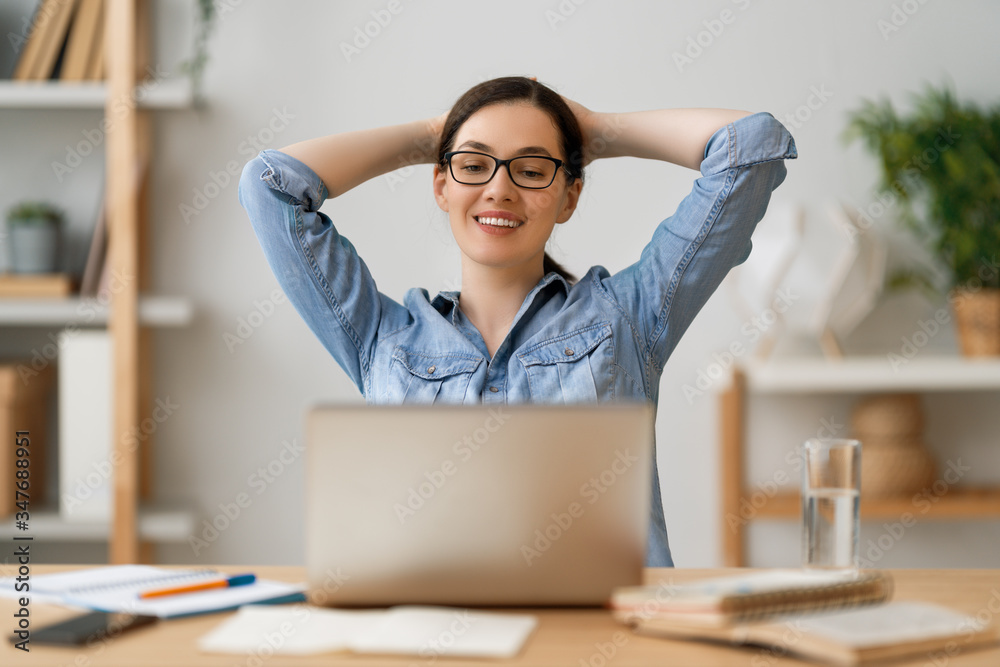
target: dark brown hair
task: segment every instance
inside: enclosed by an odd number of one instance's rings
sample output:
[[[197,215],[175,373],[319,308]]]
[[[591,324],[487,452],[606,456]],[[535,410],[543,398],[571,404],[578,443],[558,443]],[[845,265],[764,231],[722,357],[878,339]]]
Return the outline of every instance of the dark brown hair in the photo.
[[[452,108],[444,123],[439,144],[438,164],[445,168],[444,154],[452,149],[457,133],[466,120],[473,114],[484,107],[497,104],[527,103],[545,112],[551,117],[559,132],[564,160],[563,168],[570,184],[576,179],[583,180],[583,143],[581,130],[574,114],[559,94],[543,84],[526,77],[516,76],[491,79],[472,87],[459,98]],[[547,274],[554,270],[570,283],[574,283],[577,279],[545,252],[543,262],[543,271]]]

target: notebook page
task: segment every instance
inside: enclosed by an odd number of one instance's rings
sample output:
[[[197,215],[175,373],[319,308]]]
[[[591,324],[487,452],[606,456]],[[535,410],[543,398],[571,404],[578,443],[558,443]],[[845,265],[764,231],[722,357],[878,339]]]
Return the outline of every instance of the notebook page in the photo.
[[[294,604],[274,607],[252,605],[243,607],[198,640],[199,649],[208,653],[259,654],[265,649],[279,655],[305,655],[350,649],[351,639],[368,631],[384,612],[380,610],[347,611],[326,609],[308,605]]]
[[[874,607],[809,616],[797,621],[797,626],[807,633],[830,638],[836,642],[858,648],[911,641],[941,636],[946,637],[960,634],[977,627],[976,619],[938,605],[920,602],[898,601]]]
[[[252,584],[143,599],[138,597],[138,591],[152,586],[134,587],[124,587],[66,595],[65,602],[105,611],[128,612],[167,618],[233,609],[254,602],[302,600],[305,584],[294,584],[258,579]]]
[[[355,652],[376,653],[409,654],[429,658],[440,656],[485,657],[508,658],[515,657],[537,624],[537,619],[534,615],[471,611],[467,609],[404,605],[390,608],[369,632],[358,637],[352,644]]]
[[[91,568],[31,576],[29,582],[30,590],[26,592],[17,592],[14,587],[15,577],[0,578],[0,594],[4,597],[29,597],[33,602],[65,603],[67,597],[84,593],[124,588],[151,587],[162,585],[169,585],[173,582],[195,581],[199,578],[216,578],[220,574],[209,569],[193,570],[169,570],[146,565],[121,565]]]

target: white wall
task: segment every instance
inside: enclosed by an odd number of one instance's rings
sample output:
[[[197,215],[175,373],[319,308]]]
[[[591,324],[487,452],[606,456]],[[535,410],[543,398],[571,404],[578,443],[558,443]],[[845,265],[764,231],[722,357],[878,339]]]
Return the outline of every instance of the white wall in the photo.
[[[186,547],[162,548],[160,558],[174,562],[301,563],[303,460],[281,464],[283,442],[302,443],[302,412],[314,402],[360,400],[355,389],[287,302],[269,303],[277,287],[236,196],[237,170],[255,153],[248,141],[273,149],[319,135],[408,121],[441,113],[468,87],[485,78],[511,74],[533,75],[594,110],[623,111],[669,107],[723,107],[769,111],[788,125],[800,150],[774,200],[800,202],[807,209],[811,245],[822,245],[822,203],[834,197],[865,206],[877,177],[875,161],[857,145],[846,147],[840,139],[846,111],[883,92],[900,102],[926,82],[952,81],[961,98],[992,103],[1000,86],[1000,48],[994,34],[1000,12],[994,2],[851,1],[839,3],[750,0],[697,2],[520,1],[488,4],[451,1],[424,3],[399,0],[400,12],[349,62],[340,48],[390,5],[388,0],[358,2],[223,0],[206,77],[208,105],[204,111],[162,112],[158,117],[152,201],[155,292],[190,295],[199,314],[191,328],[157,332],[155,395],[181,406],[156,430],[156,488],[163,499],[192,499],[210,520],[245,492],[253,502],[198,555]],[[657,428],[666,517],[678,566],[712,566],[720,563],[716,405],[710,394],[688,401],[680,390],[732,342],[744,339],[728,298],[720,292],[709,302],[675,352],[663,375]],[[421,167],[396,186],[377,178],[323,207],[356,246],[385,293],[399,300],[409,286],[424,286],[432,293],[458,285],[459,259],[445,218],[431,198],[430,167]],[[633,262],[656,226],[690,189],[695,172],[651,161],[622,159],[592,164],[578,213],[555,236],[552,254],[579,275],[595,263],[615,271]],[[995,566],[998,521],[914,528],[880,565]],[[850,341],[858,349],[887,350],[938,305],[897,296]],[[157,60],[172,69],[190,41],[189,3],[159,3]],[[799,543],[793,525],[769,524],[753,529],[752,565],[796,563]],[[764,439],[762,460],[775,460],[819,427],[818,419],[834,412],[844,421],[848,404],[796,410],[797,422]],[[48,126],[26,127],[30,115],[4,111],[3,140],[15,142],[20,156]],[[970,450],[982,478],[1000,482],[1000,460],[986,447]],[[54,154],[37,158],[40,175],[81,130],[75,127],[45,144]],[[224,338],[257,310],[265,314],[248,339],[233,348]],[[763,424],[785,423],[788,406],[764,404],[758,414]],[[705,45],[693,61],[679,68],[674,57],[700,38]],[[0,160],[3,177],[30,181],[8,160]],[[254,475],[269,466],[279,473],[261,486]],[[951,353],[955,341],[943,334],[932,345]],[[947,414],[951,405],[932,397],[931,413]],[[751,464],[752,479],[768,479],[771,469]],[[202,207],[184,221],[181,206]],[[899,30],[880,31],[895,15]],[[16,196],[2,189],[0,206]],[[90,214],[80,194],[82,222]]]

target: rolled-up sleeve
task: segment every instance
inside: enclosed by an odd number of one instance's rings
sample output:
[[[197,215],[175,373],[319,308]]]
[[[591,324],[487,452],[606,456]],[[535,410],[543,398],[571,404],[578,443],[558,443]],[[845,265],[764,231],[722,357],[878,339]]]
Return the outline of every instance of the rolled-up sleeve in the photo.
[[[750,236],[766,211],[772,191],[782,183],[787,172],[783,160],[797,157],[794,140],[786,128],[768,113],[757,113],[740,119],[718,130],[708,141],[700,168],[701,174],[674,214],[661,222],[636,263],[601,281],[604,287],[632,321],[632,327],[651,363],[646,365],[658,373],[688,326],[732,267],[746,260],[751,250]]]
[[[329,195],[326,186],[316,173],[302,162],[279,151],[267,149],[263,151],[243,168],[238,190],[239,201],[246,211],[265,256],[282,289],[311,329],[364,395],[369,381],[371,358],[381,322],[386,318],[407,319],[403,306],[378,292],[375,281],[351,242],[339,233],[329,217],[318,210]]]

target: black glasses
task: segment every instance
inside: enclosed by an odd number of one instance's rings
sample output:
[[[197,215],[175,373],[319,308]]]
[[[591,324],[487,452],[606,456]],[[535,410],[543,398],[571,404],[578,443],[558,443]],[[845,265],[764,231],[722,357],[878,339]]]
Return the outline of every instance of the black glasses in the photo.
[[[521,188],[532,189],[543,189],[550,186],[563,162],[552,157],[530,155],[501,160],[488,154],[470,151],[456,151],[443,154],[452,176],[458,183],[470,185],[480,185],[490,182],[501,166],[505,166],[513,183]]]

